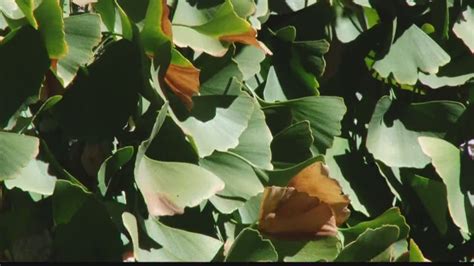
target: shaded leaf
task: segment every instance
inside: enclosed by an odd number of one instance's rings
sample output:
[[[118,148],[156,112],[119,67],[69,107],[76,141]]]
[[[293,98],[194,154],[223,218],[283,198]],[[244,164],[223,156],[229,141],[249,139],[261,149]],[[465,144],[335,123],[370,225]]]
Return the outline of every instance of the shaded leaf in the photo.
[[[315,240],[303,241],[286,241],[273,239],[272,241],[280,257],[283,257],[283,262],[318,262],[325,261],[323,262],[333,261],[337,256],[342,248],[341,241],[336,237],[325,237],[320,239]]]
[[[361,262],[370,260],[382,252],[386,249],[393,243],[399,239],[399,230],[397,226],[389,225],[384,225],[375,229],[368,229],[363,233],[353,242],[344,247],[344,248],[336,259],[337,262]]]
[[[95,14],[84,14],[82,15],[70,16],[64,19],[65,35],[66,41],[69,48],[66,55],[58,61],[57,75],[61,78],[64,87],[68,86],[75,77],[79,67],[84,66],[92,62],[93,56],[93,48],[97,46],[101,40],[100,23],[100,17]]]
[[[0,89],[0,127],[5,127],[10,119],[24,103],[37,99],[39,94],[39,90],[45,74],[48,69],[50,64],[47,52],[44,46],[39,33],[29,26],[25,26],[8,34],[4,40],[0,43],[0,58],[2,58],[0,65],[0,78],[2,81],[2,85]],[[25,65],[29,66],[27,69]]]
[[[217,209],[223,213],[230,213],[244,205],[245,201],[263,191],[263,186],[251,166],[242,160],[228,153],[215,152],[212,155],[205,158],[200,161],[200,165],[214,174],[224,181],[225,185],[224,190],[218,192],[216,196],[213,196],[210,200]]]
[[[344,237],[344,242],[346,245],[354,241],[363,233],[368,229],[375,229],[380,227],[384,225],[391,225],[396,226],[399,230],[399,239],[403,239],[407,238],[410,229],[405,219],[401,214],[399,209],[394,207],[389,209],[379,216],[372,220],[360,223],[354,226],[347,228],[341,228],[340,230]]]
[[[122,215],[122,220],[124,225],[132,239],[134,251],[134,256],[138,261],[173,262],[187,262],[191,261],[202,262],[207,262],[211,261],[222,246],[222,242],[207,236],[173,228],[165,225],[158,221],[151,218],[145,221],[144,223],[148,236],[162,247],[158,249],[152,248],[150,250],[142,249],[139,242],[139,233],[137,219],[131,213],[125,212]]]
[[[226,258],[225,262],[274,262],[278,260],[278,256],[273,245],[270,240],[264,238],[260,235],[258,231],[248,228],[246,228],[237,236],[232,245]]]

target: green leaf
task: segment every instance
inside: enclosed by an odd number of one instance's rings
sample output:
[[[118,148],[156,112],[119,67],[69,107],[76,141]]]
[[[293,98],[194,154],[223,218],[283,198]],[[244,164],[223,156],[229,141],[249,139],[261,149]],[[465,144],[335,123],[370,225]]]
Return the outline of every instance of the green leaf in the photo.
[[[324,237],[317,240],[303,240],[299,241],[291,240],[281,240],[273,239],[272,242],[276,249],[280,258],[282,258],[284,262],[329,262],[334,260],[338,255],[342,248],[341,240],[336,237]]]
[[[185,207],[193,207],[199,205],[203,200],[208,199],[224,188],[224,183],[212,173],[194,164],[178,162],[166,162],[151,159],[145,155],[147,149],[153,139],[159,131],[166,117],[168,107],[165,105],[158,116],[150,138],[139,146],[134,170],[135,180],[144,198],[148,208],[149,213],[154,216],[182,214]]]
[[[249,96],[242,94],[233,101],[231,105],[226,108],[217,107],[215,111],[215,116],[210,120],[204,122],[195,117],[191,116],[184,121],[181,121],[172,114],[174,120],[190,138],[191,137],[196,146],[198,153],[201,158],[211,155],[215,151],[225,151],[238,146],[240,137],[247,127],[254,111],[255,106],[252,99]],[[198,108],[197,102],[193,108]],[[202,106],[207,103],[201,102]],[[211,98],[206,98],[210,100]]]
[[[224,190],[218,192],[216,196],[213,196],[210,200],[219,211],[223,213],[231,213],[235,210],[244,205],[245,201],[263,191],[263,186],[251,166],[242,160],[228,153],[215,152],[210,156],[205,158],[200,161],[200,165],[214,174],[224,181],[225,185]]]
[[[343,175],[335,157],[346,154],[349,149],[349,144],[347,139],[336,137],[334,140],[333,146],[327,150],[325,157],[326,164],[327,164],[330,170],[330,176],[338,181],[341,187],[345,194],[349,195],[350,201],[351,206],[357,211],[359,211],[369,217],[369,213],[366,207],[362,204],[358,194],[351,186],[350,182],[351,180]]]
[[[214,238],[205,235],[193,233],[173,228],[165,225],[156,220],[148,219],[150,220],[145,221],[147,232],[151,238],[161,245],[162,245],[165,250],[181,261],[210,262],[221,248],[223,244],[222,242]]]
[[[341,135],[341,122],[347,110],[342,98],[327,96],[313,96],[290,100],[285,102],[273,103],[264,105],[264,108],[272,108],[282,106],[290,107],[294,122],[309,121],[314,139],[314,144],[320,153],[324,153],[327,148],[331,147],[335,136]]]
[[[37,155],[39,152],[39,139],[35,137],[20,135],[14,133],[0,132],[0,180],[13,179],[17,177],[27,168]]]
[[[238,54],[234,58],[237,63],[239,69],[242,73],[244,81],[251,78],[255,75],[259,73],[261,69],[260,64],[265,58],[265,53],[260,49],[253,46],[244,46]]]
[[[85,192],[81,187],[70,182],[65,180],[58,180],[56,184],[52,199],[53,201],[52,205],[53,211],[53,218],[55,225],[66,224],[70,222],[72,218],[79,209],[84,205],[88,198],[89,193]]]
[[[181,47],[190,47],[198,52],[205,52],[211,55],[220,57],[226,53],[229,45],[225,40],[226,37],[235,36],[236,39],[247,44],[256,43],[255,32],[249,23],[235,12],[232,4],[230,0],[224,0],[222,4],[205,9],[201,9],[194,7],[187,1],[178,1],[173,19],[173,40],[175,44]]]
[[[453,31],[457,37],[461,39],[464,43],[470,50],[473,54],[474,52],[474,31],[473,33],[472,29],[474,26],[474,8],[467,6],[467,9],[463,12],[462,13],[460,17],[454,25],[453,27]]]
[[[278,259],[278,255],[275,250],[275,249],[270,240],[263,238],[258,231],[250,228],[246,228],[237,236],[233,243],[225,260],[227,262],[276,262]]]
[[[472,217],[474,217],[474,207],[471,202],[468,195],[464,193],[464,189],[460,186],[463,184],[461,176],[461,161],[459,149],[448,142],[443,140],[429,137],[420,137],[418,140],[424,153],[431,158],[434,167],[446,186],[447,194],[447,198],[449,210],[455,224],[464,232],[472,232],[474,225]]]
[[[246,201],[244,205],[238,209],[241,219],[241,223],[244,224],[252,224],[256,222],[258,220],[259,216],[260,206],[262,198],[263,193],[260,193],[253,197],[252,197],[247,201]]]
[[[391,100],[389,96],[384,96],[379,101],[376,106],[369,124],[366,146],[376,159],[391,167],[402,167],[423,168],[428,164],[430,160],[422,151],[417,139],[420,136],[438,136],[443,137],[446,132],[454,125],[465,109],[464,106],[456,102],[444,101],[437,101],[411,104],[407,106],[401,106]]]
[[[442,66],[450,62],[450,56],[434,41],[425,33],[415,25],[412,25],[393,43],[388,54],[383,59],[376,62],[373,67],[382,77],[387,78],[391,72],[396,81],[401,84],[415,85],[418,79],[418,70],[431,74],[436,74],[440,66]]]
[[[214,258],[222,246],[222,242],[208,236],[177,229],[167,226],[158,221],[151,218],[145,221],[146,231],[149,237],[162,247],[158,249],[151,248],[150,250],[140,249],[138,224],[136,218],[128,212],[124,212],[122,215],[123,224],[128,231],[131,237],[133,245],[135,258],[139,261],[182,262],[209,262]]]
[[[239,142],[238,146],[229,150],[229,152],[237,154],[249,162],[253,166],[263,169],[273,169],[273,165],[271,164],[272,158],[272,152],[270,148],[270,145],[272,141],[272,134],[266,123],[264,113],[256,100],[254,99],[253,112],[246,128],[239,138],[238,142]]]
[[[163,24],[167,19],[168,21],[167,14],[164,12],[167,7],[162,4],[166,1],[158,0],[150,0],[148,6],[145,19],[144,21],[143,28],[141,32],[141,36],[144,48],[146,52],[149,56],[153,56],[165,45],[170,42],[170,37],[164,31],[164,27],[167,26]]]
[[[128,146],[119,149],[111,156],[106,159],[102,164],[97,175],[98,181],[98,187],[102,196],[106,195],[108,187],[113,177],[123,166],[131,160],[134,154],[134,150],[133,146]]]
[[[70,136],[85,138],[99,138],[112,136],[121,130],[127,123],[129,118],[136,110],[138,99],[138,90],[143,84],[139,51],[137,45],[123,39],[109,45],[104,53],[92,64],[87,69],[87,73],[80,71],[73,85],[68,88],[61,101],[53,109],[61,128]]]
[[[23,19],[21,18],[27,17],[26,19],[33,27],[37,29],[36,21],[32,15],[33,9],[37,7],[42,1],[20,0],[5,0],[0,2],[0,10],[7,19],[18,20]],[[31,5],[34,4],[34,7]]]
[[[447,221],[448,206],[447,197],[447,193],[445,185],[441,182],[428,178],[413,174],[411,174],[408,176],[403,175],[402,178],[406,179],[417,195],[436,226],[440,233],[444,235],[447,231],[448,226]]]
[[[410,239],[410,245],[409,258],[409,262],[428,262],[430,261],[426,259],[421,251],[418,246],[413,239]]]
[[[34,9],[38,6],[38,2],[40,2],[41,1],[25,0],[18,0],[14,1],[16,2],[18,6],[25,16],[25,17],[30,24],[31,25],[36,29],[38,29],[38,23],[35,18],[33,13]]]
[[[366,262],[370,260],[378,255],[388,248],[388,247],[399,239],[399,227],[392,225],[382,225],[381,227],[374,229],[369,228],[364,232],[354,241],[344,247],[344,248],[336,259],[337,262]]]
[[[53,208],[55,215],[56,224],[53,243],[54,243],[56,259],[60,261],[116,261],[121,260],[122,254],[122,242],[120,239],[120,234],[103,204],[95,199],[92,194],[88,194],[78,187],[68,182],[62,181],[57,183],[57,187],[53,197]]]
[[[0,58],[3,58],[0,62],[0,80],[2,80],[2,85],[0,88],[0,128],[5,127],[10,119],[24,103],[37,99],[39,94],[39,90],[45,74],[48,69],[50,64],[47,52],[44,46],[39,33],[29,26],[25,26],[8,34],[4,40],[0,43]]]
[[[319,161],[324,161],[324,156],[317,156],[297,164],[292,164],[284,168],[275,169],[271,171],[265,171],[264,173],[265,177],[265,181],[267,181],[269,186],[270,185],[284,187],[288,184],[289,180],[302,170],[313,163]]]
[[[238,92],[240,92],[241,84],[244,78],[241,65],[239,66],[238,60],[242,60],[232,58],[233,51],[229,50],[225,56],[221,58],[212,57],[206,54],[201,55],[196,61],[197,68],[201,69],[200,76],[201,85],[200,92],[201,95],[238,95],[238,93],[232,93],[232,82],[238,83],[239,88]]]
[[[346,245],[355,241],[359,237],[368,229],[375,229],[385,225],[391,225],[395,226],[399,229],[398,240],[407,238],[410,229],[405,219],[401,214],[399,208],[393,207],[395,208],[391,208],[376,218],[372,220],[364,222],[358,223],[357,225],[347,228],[339,228],[340,232],[344,235],[344,242]]]
[[[296,41],[296,28],[292,26],[288,26],[277,31],[271,43],[271,48],[274,53],[272,60],[279,81],[285,94],[289,98],[294,98],[306,96],[319,95],[318,89],[320,83],[316,80],[324,73],[326,63],[323,55],[329,51],[329,43],[325,40],[318,40]]]
[[[71,16],[64,19],[65,35],[66,41],[69,48],[66,55],[58,61],[57,73],[61,80],[64,87],[67,87],[73,80],[79,68],[92,62],[94,56],[93,49],[99,44],[101,39],[100,22],[100,17],[95,14],[84,14]]]
[[[55,187],[56,181],[56,177],[52,176],[48,174],[48,164],[38,160],[32,160],[26,167],[22,169],[20,173],[15,179],[9,180],[5,180],[5,184],[8,189],[12,189],[13,187],[17,187],[26,192],[31,192],[43,195],[52,195]]]
[[[284,92],[283,89],[282,85],[279,80],[274,66],[270,66],[266,80],[265,86],[263,90],[263,96],[264,100],[268,102],[287,101],[287,97]]]
[[[59,4],[59,0],[43,0],[42,2],[34,12],[38,25],[40,25],[39,30],[45,42],[46,47],[49,55],[51,59],[59,59],[63,57],[67,54],[68,50],[68,46],[66,41],[64,29],[64,23],[62,15],[62,10]]]
[[[456,76],[449,76],[427,75],[420,72],[419,74],[419,78],[420,82],[434,89],[436,89],[447,86],[452,87],[454,87],[459,86],[464,84],[473,78],[474,78],[474,73],[467,74]]]
[[[309,121],[302,121],[294,124],[286,128],[275,135],[271,144],[273,159],[275,162],[298,163],[308,159],[312,157],[311,147],[314,141],[311,130]]]

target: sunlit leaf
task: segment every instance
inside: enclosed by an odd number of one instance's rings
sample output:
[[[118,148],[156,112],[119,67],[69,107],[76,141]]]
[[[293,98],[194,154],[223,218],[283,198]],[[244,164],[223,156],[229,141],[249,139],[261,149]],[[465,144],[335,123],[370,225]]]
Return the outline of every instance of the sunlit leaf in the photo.
[[[450,62],[450,56],[433,40],[416,25],[412,25],[394,42],[389,52],[383,59],[376,62],[373,67],[382,77],[387,78],[392,73],[397,83],[413,85],[418,81],[418,70],[422,71],[429,74],[436,74],[440,67]]]

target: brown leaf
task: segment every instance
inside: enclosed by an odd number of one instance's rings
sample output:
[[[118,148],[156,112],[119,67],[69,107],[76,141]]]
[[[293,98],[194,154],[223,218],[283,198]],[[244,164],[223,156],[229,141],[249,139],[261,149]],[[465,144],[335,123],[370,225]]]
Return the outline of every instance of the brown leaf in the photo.
[[[177,95],[180,99],[186,106],[189,109],[191,109],[193,104],[192,100],[192,96],[198,94],[200,85],[199,76],[200,70],[191,65],[189,66],[181,66],[173,64],[170,64],[166,73],[165,77],[165,81],[175,95]]]
[[[321,162],[317,162],[304,169],[291,179],[287,187],[276,187],[274,186],[265,188],[260,210],[259,224],[259,228],[262,232],[279,237],[292,238],[313,238],[323,236],[335,236],[337,233],[337,227],[345,221],[349,215],[349,211],[347,207],[349,203],[348,197],[341,194],[342,190],[336,180],[329,178],[327,171]]]
[[[350,213],[347,207],[350,201],[347,195],[342,195],[342,189],[337,181],[329,177],[328,169],[320,162],[317,162],[305,168],[289,181],[288,186],[293,187],[298,191],[309,193],[310,196],[319,198],[322,201],[330,205],[334,212],[336,217],[336,221],[338,226],[345,222],[349,216]]]

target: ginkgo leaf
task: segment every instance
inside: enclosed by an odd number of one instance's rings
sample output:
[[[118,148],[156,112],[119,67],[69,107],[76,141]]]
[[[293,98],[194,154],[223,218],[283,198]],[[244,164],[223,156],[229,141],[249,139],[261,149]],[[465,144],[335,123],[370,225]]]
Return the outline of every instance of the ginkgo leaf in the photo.
[[[199,69],[195,68],[192,63],[183,56],[176,50],[173,50],[171,62],[167,70],[165,77],[165,82],[170,88],[186,106],[187,106],[189,110],[192,106],[192,96],[197,95],[199,92],[200,83],[199,78]]]
[[[24,191],[29,192],[37,193],[43,195],[52,195],[54,190],[56,181],[56,177],[52,176],[48,174],[48,168],[49,164],[43,162],[38,160],[33,160],[24,168],[23,168],[15,179],[5,180],[5,184],[7,188],[11,189],[15,187],[19,188]]]
[[[325,40],[314,40],[296,41],[297,35],[296,28],[292,26],[288,26],[277,31],[273,36],[271,43],[271,48],[274,52],[272,59],[273,64],[277,77],[285,96],[289,98],[296,98],[305,96],[320,95],[317,89],[319,86],[318,78],[325,72],[326,62],[323,56],[329,51],[329,43]],[[273,88],[271,95],[278,95],[279,93],[277,88]],[[268,91],[266,97],[270,97],[270,93]],[[279,98],[272,97],[275,101]]]
[[[429,137],[419,137],[418,140],[424,153],[431,158],[433,166],[445,185],[446,185],[447,197],[449,211],[454,222],[458,226],[465,232],[470,232],[474,231],[474,222],[469,218],[474,216],[474,204],[470,202],[468,194],[463,192],[463,178],[461,175],[461,161],[460,150],[449,142],[440,139]]]
[[[62,15],[62,10],[59,4],[59,0],[43,0],[42,2],[34,12],[37,21],[39,26],[39,30],[42,35],[46,45],[50,58],[55,60],[59,59],[63,57],[67,54],[68,50],[68,46],[66,40],[64,28],[64,21]]]
[[[50,65],[50,61],[48,58],[48,54],[38,31],[29,26],[25,26],[9,33],[6,37],[0,44],[0,56],[2,59],[0,62],[0,78],[2,82],[0,89],[0,127],[5,127],[10,119],[25,102],[31,102],[31,99],[37,100],[41,84]]]
[[[398,106],[396,101],[391,100],[389,96],[384,96],[378,101],[369,124],[366,145],[369,151],[374,155],[375,159],[380,160],[386,165],[394,167],[402,167],[423,168],[429,163],[429,159],[422,151],[417,139],[420,136],[438,136],[442,137],[456,122],[464,111],[465,107],[460,103],[449,101],[435,101]]]
[[[231,213],[238,208],[244,205],[245,201],[263,191],[264,189],[258,177],[251,166],[241,159],[229,153],[215,152],[212,155],[205,158],[200,161],[200,165],[222,179],[225,183],[225,187],[222,191],[218,192],[216,196],[210,198],[211,203],[216,206],[217,209],[223,213]]]
[[[258,47],[263,47],[256,38],[257,32],[246,20],[238,16],[230,0],[226,0],[221,4],[211,9],[198,9],[186,1],[178,1],[173,22],[173,31],[174,33],[173,40],[178,46],[183,47],[188,46],[197,51],[203,51],[214,56],[223,56],[226,52],[231,42],[238,42],[251,45]]]
[[[157,220],[150,218],[144,222],[147,235],[162,247],[158,249],[153,248],[149,250],[140,248],[140,240],[137,220],[133,214],[125,212],[122,215],[123,226],[124,225],[131,237],[133,246],[133,255],[137,261],[154,262],[158,261],[175,262],[187,262],[191,261],[200,262],[209,262],[214,258],[222,246],[223,242],[205,235],[186,231],[170,227]]]
[[[18,176],[30,163],[36,157],[39,152],[39,139],[35,137],[21,135],[13,133],[0,132],[0,180],[12,179]]]
[[[265,115],[257,101],[254,98],[253,112],[248,123],[248,126],[239,138],[239,143],[237,147],[229,150],[231,152],[241,156],[254,166],[263,169],[269,170],[273,169],[272,160],[272,152],[270,148],[270,145],[272,141],[272,134],[265,121]]]
[[[442,48],[416,25],[412,25],[393,43],[388,54],[382,60],[376,61],[373,67],[382,77],[387,78],[392,73],[396,81],[401,84],[415,85],[418,79],[418,70],[431,74],[436,74],[440,67],[450,62],[451,58]]]
[[[323,153],[332,145],[334,137],[339,135],[341,132],[341,122],[347,109],[342,98],[329,96],[309,96],[311,97],[306,97],[294,99],[282,102],[268,103],[264,105],[265,110],[270,109],[275,109],[279,107],[286,107],[290,109],[292,117],[295,122],[309,121],[314,139],[314,143],[318,152]]]
[[[392,225],[384,225],[380,227],[373,229],[369,228],[363,233],[353,242],[345,246],[335,261],[338,262],[349,262],[347,261],[355,262],[353,261],[359,262],[368,261],[372,259],[381,253],[385,250],[399,238],[399,227]]]
[[[199,156],[203,158],[212,154],[215,150],[223,152],[238,146],[240,137],[247,127],[253,112],[254,107],[253,100],[248,96],[243,94],[236,98],[228,108],[223,108],[217,107],[214,118],[208,121],[202,121],[197,118],[192,116],[183,121],[181,121],[172,114],[174,120],[182,129],[184,133],[191,137],[197,149]]]
[[[409,260],[409,262],[430,262],[430,260],[426,259],[423,254],[419,247],[412,238],[411,240],[410,238]]]
[[[342,190],[339,184],[336,180],[329,177],[328,168],[321,162],[317,162],[304,169],[291,179],[288,184],[289,187],[293,187],[298,191],[306,192],[311,196],[319,198],[323,202],[328,204],[333,211],[336,219],[336,223],[339,227],[349,216],[349,211],[347,207],[349,203],[349,199],[348,196],[342,194]]]
[[[93,58],[93,48],[99,44],[101,39],[100,24],[100,17],[95,14],[84,14],[82,15],[71,16],[64,19],[65,29],[65,37],[69,48],[66,56],[58,61],[57,72],[58,76],[62,79],[63,86],[66,87],[71,83],[80,67],[90,63]]]
[[[141,37],[145,51],[150,56],[154,56],[159,51],[163,44],[171,41],[172,36],[171,28],[171,24],[169,18],[169,9],[166,3],[166,0],[150,0],[148,6],[147,10],[146,15],[141,33]]]
[[[463,41],[465,45],[469,48],[472,53],[474,53],[474,33],[473,29],[474,25],[474,9],[467,5],[467,9],[463,12],[458,20],[454,25],[453,27],[453,31],[456,35],[459,38]]]
[[[233,244],[230,248],[229,253],[226,258],[225,262],[276,262],[278,258],[278,254],[276,253],[275,249],[270,240],[263,238],[255,229],[246,228],[237,236]]]
[[[348,209],[349,200],[347,196],[342,195],[342,191],[337,181],[329,177],[324,165],[319,161],[308,166],[301,171],[290,180],[287,187],[269,187],[265,188],[260,210],[259,227],[261,231],[271,235],[286,237],[300,237],[313,238],[317,236],[335,236],[337,233],[337,226],[341,225],[348,217],[350,213]]]
[[[170,63],[165,75],[164,80],[175,95],[185,104],[188,109],[192,109],[192,96],[198,94],[200,85],[199,78],[199,70],[193,66],[191,62],[187,59],[178,51],[171,46],[172,31],[171,23],[169,19],[169,9],[165,0],[151,0],[149,3],[141,35],[145,50],[149,57],[161,57],[160,61],[167,57],[165,50],[167,50],[171,47],[170,53]]]
[[[423,73],[419,72],[419,78],[420,82],[434,89],[437,89],[446,86],[453,87],[462,85],[474,78],[474,73],[466,74],[458,76],[438,76],[433,74],[431,75],[427,75]]]
[[[239,17],[235,11],[231,1],[225,0],[223,4],[218,7],[210,20],[203,24],[195,26],[191,26],[194,30],[222,41],[233,42],[238,42],[255,46],[259,46],[258,42],[256,38],[257,33],[256,32],[247,21]]]
[[[167,114],[168,106],[164,105],[158,116],[150,138],[142,143],[139,147],[137,157],[135,164],[135,180],[145,200],[149,213],[154,216],[182,214],[185,207],[193,207],[199,205],[203,200],[208,199],[220,191],[224,189],[225,184],[216,176],[212,173],[194,164],[179,162],[169,162],[154,160],[144,155],[147,149],[153,139],[159,131]]]

